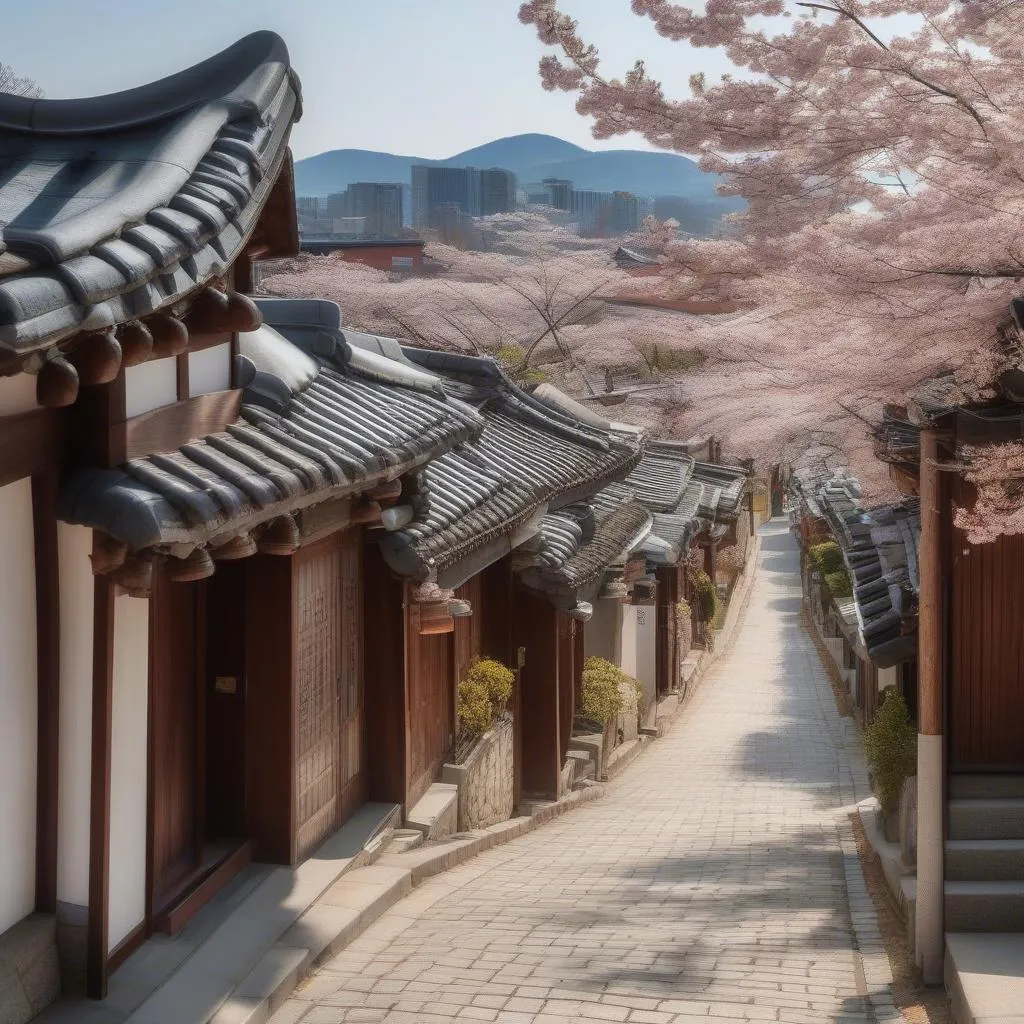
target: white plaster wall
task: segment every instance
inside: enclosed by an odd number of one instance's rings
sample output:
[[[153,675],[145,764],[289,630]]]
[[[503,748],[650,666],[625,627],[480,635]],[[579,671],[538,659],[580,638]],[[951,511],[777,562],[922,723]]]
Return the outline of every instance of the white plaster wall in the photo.
[[[642,684],[645,695],[645,706],[651,708],[656,700],[656,641],[657,609],[655,605],[634,605],[636,620],[636,667],[635,678]]]
[[[623,671],[635,678],[637,677],[637,627],[636,606],[630,604],[622,605],[622,621],[620,658],[619,665]]]
[[[108,951],[113,948],[145,917],[147,794],[148,655],[149,600],[120,596],[115,600],[112,724]]]
[[[189,396],[194,397],[231,388],[231,349],[230,342],[199,351],[189,353]]]
[[[898,687],[899,677],[899,670],[897,665],[889,668],[880,668],[877,673],[878,692],[880,693],[889,687]]]
[[[125,372],[126,392],[125,396],[126,416],[130,418],[176,402],[177,398],[177,376],[176,357],[171,356],[160,359],[155,359],[127,368]]]
[[[614,663],[617,655],[616,649],[619,630],[618,625],[620,601],[608,599],[598,599],[593,602],[593,617],[584,626],[584,651],[585,657],[595,656],[604,658]]]
[[[0,604],[0,730],[0,934],[34,910],[36,820],[37,748],[37,678],[34,543],[30,478],[26,478],[0,488]]]
[[[37,376],[23,372],[7,377],[0,377],[0,417],[13,416],[39,409],[36,399],[36,388]]]
[[[58,900],[84,907],[88,905],[91,745],[91,710],[94,586],[89,556],[92,548],[92,532],[88,528],[58,523],[58,545],[60,596],[60,649],[61,681],[59,723],[60,739],[58,821]]]

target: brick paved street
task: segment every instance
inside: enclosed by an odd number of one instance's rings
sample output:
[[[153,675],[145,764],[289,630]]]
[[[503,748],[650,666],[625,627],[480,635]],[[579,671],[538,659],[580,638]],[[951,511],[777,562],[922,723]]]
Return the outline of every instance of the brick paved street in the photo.
[[[735,646],[713,669],[672,729],[609,785],[605,797],[423,884],[308,981],[272,1019],[272,1024],[333,1024],[376,1021],[436,1024],[453,1020],[548,1024],[573,1020],[665,1024],[716,1024],[753,1019],[812,1024],[834,1021],[856,1024],[895,1019],[887,990],[888,974],[842,808],[865,794],[863,764],[851,739],[851,724],[838,718],[829,683],[801,621],[796,545],[780,521],[766,526],[758,576]]]

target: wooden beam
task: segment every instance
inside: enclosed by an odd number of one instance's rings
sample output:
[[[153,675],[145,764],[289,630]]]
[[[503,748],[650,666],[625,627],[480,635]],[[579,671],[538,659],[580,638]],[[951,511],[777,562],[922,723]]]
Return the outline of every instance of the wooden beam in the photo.
[[[106,998],[108,975],[109,864],[110,844],[111,757],[114,641],[114,586],[109,577],[97,576],[94,580],[94,604],[90,814],[89,905],[87,932],[86,990],[90,999]]]
[[[113,329],[82,335],[75,346],[67,355],[68,360],[78,371],[81,384],[90,386],[109,383],[116,379],[121,368],[122,358],[122,351]]]
[[[189,442],[226,429],[239,418],[243,392],[236,390],[228,390],[200,396],[133,417],[124,424],[124,450],[126,459],[140,458],[151,454],[172,451]]]
[[[0,486],[40,473],[58,469],[61,462],[64,436],[64,421],[61,415],[53,409],[45,409],[12,417],[0,418],[0,435],[3,439],[0,449]]]
[[[157,313],[145,320],[144,325],[152,336],[153,340],[152,358],[161,358],[180,355],[186,351],[189,341],[189,334],[188,329],[182,320],[165,313]]]
[[[59,587],[56,505],[59,480],[56,471],[51,470],[32,477],[36,601],[37,669],[38,700],[36,862],[36,912],[56,913],[57,901],[60,657]]]
[[[140,321],[131,321],[119,326],[117,330],[117,335],[122,351],[122,362],[125,367],[129,367],[143,363],[151,357],[154,349],[154,341],[151,331]]]
[[[36,400],[41,407],[54,409],[66,407],[74,404],[79,392],[80,381],[78,372],[72,364],[65,359],[59,356],[47,361],[38,373],[36,383]]]

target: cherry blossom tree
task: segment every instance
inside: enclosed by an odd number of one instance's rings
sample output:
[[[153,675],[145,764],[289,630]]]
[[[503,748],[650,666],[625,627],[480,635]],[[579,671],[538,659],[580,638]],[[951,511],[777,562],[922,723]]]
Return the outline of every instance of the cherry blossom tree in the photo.
[[[612,262],[609,241],[586,240],[536,214],[516,213],[481,219],[482,233],[491,248],[483,253],[434,244],[426,252],[439,271],[425,276],[400,276],[342,259],[339,255],[305,256],[287,262],[263,278],[261,287],[270,294],[314,296],[338,301],[350,326],[432,347],[496,354],[513,372],[527,375],[541,364],[560,364],[560,374],[574,372],[578,364],[599,369],[637,365],[659,344],[665,351],[678,345],[676,334],[690,329],[671,315],[643,309],[625,313],[606,304],[605,295],[645,294],[658,286],[658,282],[632,276]],[[577,378],[583,391],[588,377]]]
[[[819,0],[706,0],[702,11],[666,0],[632,0],[632,11],[684,48],[720,47],[736,70],[715,82],[696,74],[689,98],[669,98],[641,61],[620,78],[605,73],[597,52],[555,0],[530,0],[519,14],[554,51],[540,60],[543,86],[576,93],[578,112],[592,119],[597,138],[635,131],[659,147],[697,156],[703,169],[724,176],[723,192],[746,198],[746,212],[734,216],[731,238],[670,242],[662,285],[667,296],[726,298],[753,312],[734,321],[694,325],[706,361],[687,377],[689,408],[676,415],[675,429],[711,428],[737,452],[775,461],[799,446],[819,443],[844,450],[869,479],[885,479],[870,463],[869,429],[887,402],[904,403],[937,374],[953,373],[966,398],[981,397],[1010,356],[998,344],[999,328],[1024,271],[1020,224],[1024,195],[1021,125],[1024,103],[1020,41],[1022,6],[997,0]]]

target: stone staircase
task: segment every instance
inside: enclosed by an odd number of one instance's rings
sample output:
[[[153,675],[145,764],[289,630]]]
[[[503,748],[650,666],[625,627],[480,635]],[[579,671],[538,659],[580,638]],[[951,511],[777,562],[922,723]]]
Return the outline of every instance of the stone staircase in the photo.
[[[1024,932],[1024,775],[958,775],[950,779],[948,838],[946,845],[945,926],[947,932]]]

